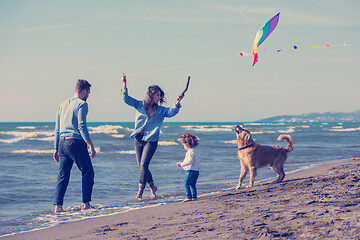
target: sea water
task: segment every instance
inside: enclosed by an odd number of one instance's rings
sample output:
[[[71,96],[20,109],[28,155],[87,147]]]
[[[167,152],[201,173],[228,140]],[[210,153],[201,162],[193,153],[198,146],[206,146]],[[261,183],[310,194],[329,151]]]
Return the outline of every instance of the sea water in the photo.
[[[273,144],[288,145],[283,141],[279,142],[275,141],[280,134],[290,134],[295,142],[295,150],[289,154],[284,169],[288,173],[312,167],[317,164],[347,158],[359,157],[360,137],[360,122],[323,123],[309,122],[292,123],[224,122],[209,123],[203,122],[190,123],[184,122],[165,122],[162,126],[158,148],[150,164],[150,169],[158,189],[156,200],[150,200],[148,187],[145,191],[143,202],[134,202],[137,191],[139,170],[136,162],[133,139],[129,138],[135,124],[126,122],[116,123],[88,123],[89,131],[97,152],[96,157],[92,159],[95,172],[95,182],[91,203],[97,208],[86,211],[80,211],[81,199],[81,173],[74,164],[70,181],[65,197],[64,204],[65,213],[53,214],[54,192],[59,165],[52,159],[54,135],[54,123],[0,123],[0,236],[8,234],[48,227],[68,222],[127,211],[133,209],[178,201],[186,197],[183,185],[184,171],[176,166],[176,162],[184,160],[185,151],[178,139],[183,132],[191,132],[200,138],[198,149],[203,157],[202,167],[197,185],[199,196],[236,187],[240,171],[240,165],[237,155],[236,137],[233,130],[237,124],[251,131],[253,138],[260,144]],[[269,168],[258,169],[257,181],[277,177]],[[245,183],[249,181],[247,176]]]

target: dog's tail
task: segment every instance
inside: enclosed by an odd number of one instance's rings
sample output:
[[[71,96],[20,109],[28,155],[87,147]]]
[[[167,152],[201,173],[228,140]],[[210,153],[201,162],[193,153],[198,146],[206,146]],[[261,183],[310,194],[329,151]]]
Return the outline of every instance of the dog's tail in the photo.
[[[293,151],[294,147],[294,142],[291,136],[289,135],[280,135],[277,140],[279,141],[281,140],[285,140],[288,144],[289,145],[285,148],[283,148],[287,151],[285,152],[289,152]]]

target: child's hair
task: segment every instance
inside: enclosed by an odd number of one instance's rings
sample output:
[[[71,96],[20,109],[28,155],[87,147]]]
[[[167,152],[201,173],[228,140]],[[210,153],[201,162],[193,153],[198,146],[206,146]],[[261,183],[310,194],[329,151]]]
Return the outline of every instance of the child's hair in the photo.
[[[183,133],[179,139],[181,143],[188,145],[191,148],[193,148],[199,145],[199,139],[194,135],[186,132],[184,133]]]

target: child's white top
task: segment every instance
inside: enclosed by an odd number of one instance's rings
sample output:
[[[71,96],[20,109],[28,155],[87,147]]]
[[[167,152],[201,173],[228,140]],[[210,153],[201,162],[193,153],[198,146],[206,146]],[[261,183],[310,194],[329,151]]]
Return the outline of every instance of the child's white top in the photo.
[[[182,166],[184,170],[191,170],[198,171],[200,170],[202,158],[201,155],[196,149],[192,148],[188,150],[185,156],[185,158],[183,162],[181,164],[181,168]]]

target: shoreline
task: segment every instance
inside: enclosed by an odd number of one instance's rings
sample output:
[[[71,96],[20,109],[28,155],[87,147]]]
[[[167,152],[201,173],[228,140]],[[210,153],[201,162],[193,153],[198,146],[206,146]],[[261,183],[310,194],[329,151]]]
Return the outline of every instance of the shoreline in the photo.
[[[227,190],[199,197],[198,201],[184,203],[178,202],[153,206],[105,216],[101,216],[76,222],[61,224],[54,227],[2,236],[0,239],[28,239],[157,239],[245,239],[270,239],[274,238],[299,239],[312,239],[316,238],[337,239],[343,238],[350,239],[359,239],[360,231],[360,221],[357,216],[360,210],[360,197],[358,193],[360,181],[360,158],[341,160],[320,164],[315,167],[288,174],[283,182],[278,184],[269,184],[270,180],[255,182],[254,188],[243,188],[239,190]]]

